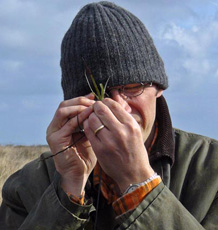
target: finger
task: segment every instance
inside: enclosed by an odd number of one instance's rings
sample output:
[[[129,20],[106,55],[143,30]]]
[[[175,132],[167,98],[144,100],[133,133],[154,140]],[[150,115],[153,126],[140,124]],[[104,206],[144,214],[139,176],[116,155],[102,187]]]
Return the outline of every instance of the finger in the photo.
[[[76,116],[68,120],[66,124],[61,128],[62,130],[65,134],[66,135],[72,135],[72,133],[74,133],[78,126],[78,125],[81,125],[89,116],[93,111],[93,107],[91,106],[87,108],[86,109]],[[79,120],[79,124],[78,123]]]
[[[49,133],[50,132],[54,132],[61,128],[69,119],[70,118],[72,118],[76,116],[87,108],[95,103],[95,101],[87,99],[87,98],[85,99],[81,97],[82,98],[72,99],[75,102],[71,101],[71,103],[65,101],[60,104],[59,107],[56,112],[51,123],[48,128]],[[76,105],[78,104],[76,103],[82,103],[80,104]],[[65,105],[68,104],[68,106]]]
[[[56,126],[60,128],[70,119],[73,118],[79,114],[87,108],[86,106],[69,106],[71,107],[66,107],[61,109],[58,113],[54,120],[54,126]]]
[[[88,107],[94,104],[96,102],[93,100],[88,99],[91,98],[92,94],[91,94],[86,97],[80,97],[69,100],[68,100],[61,102],[55,114],[54,119],[54,123],[55,121],[55,119],[60,120],[64,120],[68,118],[70,118],[76,115],[78,109],[78,113],[79,113],[86,107]]]
[[[93,132],[96,137],[98,137],[98,136],[101,132],[102,134],[106,132],[103,131],[107,131],[102,129],[107,129],[107,128],[100,120],[96,115],[95,113],[92,113],[89,117],[88,119],[89,127]]]
[[[88,107],[82,106],[71,106],[69,107],[65,107],[61,109],[58,110],[55,115],[48,128],[47,132],[50,133],[55,132],[60,129],[68,122],[70,118],[72,118],[76,116],[87,108]]]
[[[90,127],[89,124],[90,126],[88,119],[84,121],[83,125],[85,133],[85,134],[87,138],[90,142],[92,146],[92,147],[94,150],[95,152],[95,149],[101,145],[101,142],[99,138],[95,135],[93,131]]]
[[[107,128],[112,131],[121,128],[121,123],[113,113],[107,105],[106,105],[102,102],[99,101],[95,103],[93,107],[96,115]]]
[[[68,100],[61,102],[57,110],[53,119],[53,126],[62,125],[69,119],[67,118],[73,118],[71,117],[76,116],[77,112],[79,113],[85,109],[85,108],[90,106],[94,104],[96,102],[93,100],[94,95],[93,94],[89,94],[89,95],[83,97],[79,97]]]
[[[71,106],[77,105],[81,105],[88,106],[94,103],[95,102],[94,99],[95,96],[91,93],[90,94],[83,96],[78,97],[63,101],[60,103],[59,108]]]
[[[119,121],[120,122],[124,124],[126,124],[132,121],[133,119],[130,113],[127,112],[120,104],[115,101],[108,98],[107,98],[102,101],[104,105],[106,105],[114,115]]]

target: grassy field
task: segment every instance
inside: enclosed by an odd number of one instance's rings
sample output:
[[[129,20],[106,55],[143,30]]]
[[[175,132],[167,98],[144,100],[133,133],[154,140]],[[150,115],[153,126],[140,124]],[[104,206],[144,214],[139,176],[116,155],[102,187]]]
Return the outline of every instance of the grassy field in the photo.
[[[6,179],[13,173],[24,166],[27,163],[36,158],[42,153],[49,150],[47,146],[15,146],[11,145],[3,146],[0,145],[0,192],[2,191],[2,187]],[[2,200],[1,192],[0,195],[0,205]]]

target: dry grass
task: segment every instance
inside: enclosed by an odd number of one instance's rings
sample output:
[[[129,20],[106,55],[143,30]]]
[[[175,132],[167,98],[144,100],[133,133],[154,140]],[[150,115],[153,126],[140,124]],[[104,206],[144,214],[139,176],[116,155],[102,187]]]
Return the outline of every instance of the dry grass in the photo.
[[[13,173],[24,166],[24,165],[32,160],[37,158],[40,154],[46,151],[48,151],[48,147],[46,146],[15,146],[11,145],[3,146],[0,145],[0,205],[2,200],[1,193],[2,187],[6,179]]]

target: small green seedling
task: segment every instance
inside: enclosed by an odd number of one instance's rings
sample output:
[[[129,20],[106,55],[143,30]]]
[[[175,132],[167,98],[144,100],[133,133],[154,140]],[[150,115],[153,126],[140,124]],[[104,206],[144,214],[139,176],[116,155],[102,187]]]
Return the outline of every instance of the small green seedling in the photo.
[[[89,87],[91,91],[95,96],[97,99],[98,100],[102,101],[105,97],[105,93],[106,93],[105,91],[110,78],[110,76],[107,80],[104,87],[102,83],[99,84],[99,88],[98,85],[97,86],[96,82],[92,73],[91,72],[90,68],[87,65],[84,59],[83,60],[85,65],[85,69],[84,74]],[[87,74],[87,72],[90,77],[94,87],[94,91],[93,88],[91,86],[91,85],[88,78]]]

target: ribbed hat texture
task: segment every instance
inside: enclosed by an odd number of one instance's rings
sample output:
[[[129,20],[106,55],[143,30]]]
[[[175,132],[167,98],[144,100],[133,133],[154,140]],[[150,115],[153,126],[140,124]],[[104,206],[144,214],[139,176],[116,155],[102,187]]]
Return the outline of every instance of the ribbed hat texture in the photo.
[[[155,47],[152,39],[142,22],[132,14],[126,10],[110,2],[101,2],[97,3],[92,3],[85,6],[81,9],[73,21],[69,29],[62,40],[61,53],[62,85],[65,100],[90,93],[91,92],[84,74],[85,70],[85,65],[89,67],[97,83],[105,84],[108,78],[110,77],[108,85],[113,86],[144,82],[152,82],[158,84],[160,88],[165,89],[168,87],[168,79],[166,75],[163,62],[158,53]]]

